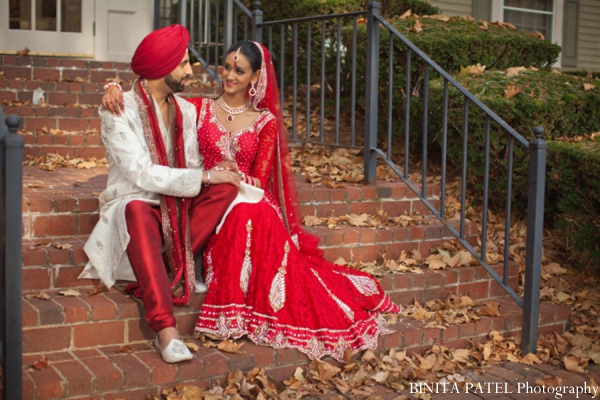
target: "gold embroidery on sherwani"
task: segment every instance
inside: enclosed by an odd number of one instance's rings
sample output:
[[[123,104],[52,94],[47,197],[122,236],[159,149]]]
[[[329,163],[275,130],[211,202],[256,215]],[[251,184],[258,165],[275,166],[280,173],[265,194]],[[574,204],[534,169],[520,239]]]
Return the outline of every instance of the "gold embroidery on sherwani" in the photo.
[[[247,294],[250,277],[252,271],[251,250],[251,242],[252,222],[253,221],[249,220],[246,226],[247,236],[245,253],[243,261],[242,266],[240,277],[240,286],[242,291]]]
[[[286,298],[285,277],[288,258],[288,254],[290,250],[289,244],[286,240],[284,247],[285,254],[280,267],[272,282],[269,294],[269,300],[272,308],[276,312],[283,308]]]

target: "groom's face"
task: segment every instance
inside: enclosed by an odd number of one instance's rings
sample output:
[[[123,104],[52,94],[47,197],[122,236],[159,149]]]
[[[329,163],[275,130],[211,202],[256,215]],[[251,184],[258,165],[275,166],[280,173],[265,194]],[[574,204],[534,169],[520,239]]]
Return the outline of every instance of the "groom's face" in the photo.
[[[182,92],[185,88],[188,83],[189,79],[192,75],[192,69],[189,60],[189,56],[186,51],[186,53],[180,64],[176,67],[177,68],[164,78],[165,82],[170,89],[175,93]]]

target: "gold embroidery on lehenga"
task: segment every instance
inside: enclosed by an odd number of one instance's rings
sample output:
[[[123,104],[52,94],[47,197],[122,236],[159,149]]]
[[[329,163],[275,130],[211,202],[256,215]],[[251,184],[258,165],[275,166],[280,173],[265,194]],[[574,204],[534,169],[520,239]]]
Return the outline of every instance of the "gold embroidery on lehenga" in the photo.
[[[229,321],[228,321],[223,313],[221,313],[218,318],[216,322],[216,333],[218,337],[223,338],[227,338],[229,335]]]
[[[245,255],[243,260],[241,272],[240,277],[240,286],[242,291],[247,294],[250,277],[252,271],[251,250],[251,243],[252,221],[248,220],[246,227],[247,235]]]
[[[307,355],[312,359],[319,359],[324,355],[325,351],[324,344],[319,341],[316,337],[312,337],[307,344]]]
[[[350,307],[339,299],[338,297],[333,294],[322,280],[318,274],[316,270],[312,270],[314,274],[318,280],[330,296],[342,310],[348,318],[352,321],[354,321],[354,313]]]
[[[212,256],[211,258],[212,253],[212,249],[208,252],[207,259],[207,263],[208,267],[206,277],[206,285],[207,289],[211,287],[210,286],[213,280],[214,274],[214,270],[212,264]]]
[[[273,280],[269,293],[269,300],[272,308],[276,312],[283,308],[285,301],[286,297],[285,278],[288,256],[290,249],[289,243],[286,241],[284,248],[285,253],[282,262],[281,266],[278,271]]]
[[[231,335],[235,337],[239,337],[243,335],[245,332],[245,328],[246,326],[245,321],[242,315],[238,311],[235,318],[236,324],[235,328],[231,329]]]
[[[351,346],[341,337],[340,337],[333,350],[333,354],[334,358],[340,359],[344,359],[345,350],[346,351]]]
[[[269,325],[265,322],[263,322],[263,323],[255,328],[253,335],[255,341],[259,344],[267,345],[267,336],[269,329]]]
[[[287,347],[288,341],[284,334],[280,331],[271,341],[270,345],[275,348],[282,348]]]
[[[299,237],[298,239],[298,234],[293,234],[291,237],[293,242],[298,250],[299,248],[300,250]]]
[[[366,296],[371,296],[379,293],[377,285],[371,278],[364,276],[342,273],[335,271],[333,271],[348,278],[355,288],[362,294]]]

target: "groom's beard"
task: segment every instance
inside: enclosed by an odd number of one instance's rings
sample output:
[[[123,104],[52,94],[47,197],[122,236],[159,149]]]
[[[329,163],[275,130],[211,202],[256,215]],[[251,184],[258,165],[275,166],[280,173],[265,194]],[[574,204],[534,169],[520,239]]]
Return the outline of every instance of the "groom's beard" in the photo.
[[[182,92],[185,88],[183,81],[190,78],[191,76],[192,75],[188,75],[184,76],[181,80],[178,81],[170,74],[164,78],[166,83],[171,90],[175,93],[177,93]]]

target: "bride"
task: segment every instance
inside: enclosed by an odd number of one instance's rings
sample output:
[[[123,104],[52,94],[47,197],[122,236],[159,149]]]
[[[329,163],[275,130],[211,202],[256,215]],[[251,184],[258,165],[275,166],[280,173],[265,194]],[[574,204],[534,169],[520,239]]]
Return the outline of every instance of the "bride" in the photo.
[[[318,246],[318,239],[302,230],[294,178],[289,158],[276,78],[270,54],[261,43],[242,41],[233,45],[227,52],[224,64],[223,93],[217,100],[198,98],[189,99],[198,109],[198,138],[205,169],[226,165],[239,171],[245,183],[254,187],[249,191],[260,192],[258,202],[237,202],[226,214],[204,251],[205,280],[207,291],[195,329],[199,333],[210,333],[222,339],[246,336],[256,344],[280,348],[297,348],[313,360],[328,355],[342,362],[346,349],[357,351],[376,348],[379,334],[386,333],[380,313],[399,313],[401,308],[392,302],[373,277],[365,273],[327,262]]]

